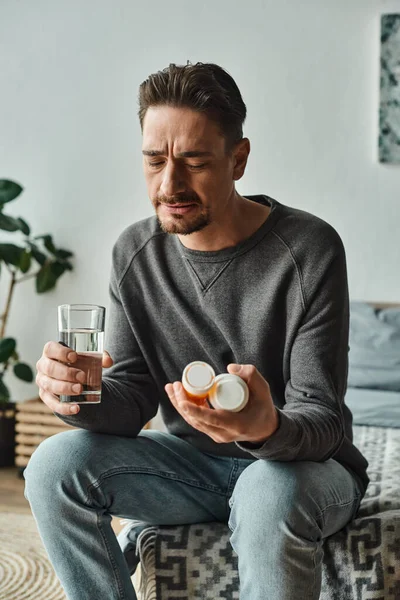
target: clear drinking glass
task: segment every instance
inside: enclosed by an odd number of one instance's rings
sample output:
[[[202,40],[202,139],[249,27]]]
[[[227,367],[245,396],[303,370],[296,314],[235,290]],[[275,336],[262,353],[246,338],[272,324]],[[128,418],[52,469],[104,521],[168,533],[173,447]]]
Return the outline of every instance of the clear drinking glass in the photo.
[[[87,403],[101,403],[102,369],[102,360],[104,336],[105,310],[103,306],[84,304],[65,304],[58,307],[58,326],[59,342],[77,352],[78,358],[71,366],[81,370],[86,374],[86,380],[83,384],[83,389],[81,395],[60,395],[60,402]]]

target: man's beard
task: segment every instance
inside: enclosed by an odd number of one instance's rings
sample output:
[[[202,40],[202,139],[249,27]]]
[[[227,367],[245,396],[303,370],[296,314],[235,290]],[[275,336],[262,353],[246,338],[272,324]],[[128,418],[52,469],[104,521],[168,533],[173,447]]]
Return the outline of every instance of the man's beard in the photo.
[[[158,197],[152,201],[154,207],[156,211],[156,215],[161,228],[164,232],[172,234],[188,235],[192,233],[197,232],[205,228],[211,221],[210,210],[206,208],[202,207],[197,195],[186,194],[173,197],[174,198]],[[158,210],[161,204],[167,204],[170,206],[176,204],[177,206],[187,204],[195,204],[202,208],[196,211],[196,215],[172,214],[166,216],[161,219]]]

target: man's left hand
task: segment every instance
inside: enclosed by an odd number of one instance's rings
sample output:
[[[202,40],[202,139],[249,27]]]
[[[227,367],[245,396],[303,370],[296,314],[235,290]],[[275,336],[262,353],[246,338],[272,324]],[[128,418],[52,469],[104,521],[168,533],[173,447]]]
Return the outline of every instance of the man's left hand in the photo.
[[[246,406],[239,412],[234,412],[218,409],[213,409],[206,406],[198,406],[191,401],[186,394],[181,382],[170,383],[165,386],[165,390],[171,402],[188,424],[212,438],[216,443],[243,442],[250,442],[254,444],[262,444],[275,432],[279,425],[278,415],[271,396],[269,384],[253,365],[244,365],[230,364],[227,368],[228,372],[239,376],[246,382],[249,388],[249,400]]]

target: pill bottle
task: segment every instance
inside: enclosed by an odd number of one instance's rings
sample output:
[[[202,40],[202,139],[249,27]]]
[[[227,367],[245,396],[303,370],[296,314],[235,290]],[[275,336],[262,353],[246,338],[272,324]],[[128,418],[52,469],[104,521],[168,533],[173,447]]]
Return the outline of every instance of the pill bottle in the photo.
[[[216,409],[222,409],[234,412],[238,412],[244,408],[248,402],[249,394],[248,386],[243,379],[236,375],[227,373],[228,374],[221,374],[215,377],[214,384],[210,391],[208,398],[212,406]]]
[[[195,361],[188,364],[183,371],[182,380],[182,384],[189,398],[197,405],[204,405],[210,390],[214,384],[215,376],[215,371],[208,363],[200,361]]]
[[[194,361],[186,366],[183,372],[182,379],[182,384],[189,398],[196,404],[200,406],[206,404],[207,397],[213,409],[222,409],[234,412],[242,410],[248,401],[249,393],[247,384],[239,376],[227,373],[216,376],[214,370],[208,363],[200,361]]]

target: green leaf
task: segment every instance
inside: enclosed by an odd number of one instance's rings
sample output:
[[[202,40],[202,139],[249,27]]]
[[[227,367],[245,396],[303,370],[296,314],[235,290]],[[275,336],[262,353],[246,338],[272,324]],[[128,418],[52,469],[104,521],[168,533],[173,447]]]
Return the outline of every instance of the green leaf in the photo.
[[[0,179],[0,202],[4,204],[13,200],[20,195],[23,189],[20,185],[13,181]]]
[[[34,240],[35,239],[43,239],[43,241],[45,248],[51,253],[55,255],[57,251],[54,245],[52,238],[52,236],[48,234],[45,235],[35,236]]]
[[[11,357],[16,361],[19,361],[19,354],[15,351],[14,351]]]
[[[10,398],[10,394],[9,390],[2,380],[2,378],[0,378],[0,402],[8,402]]]
[[[73,256],[73,253],[63,249],[58,249],[55,254],[57,258],[62,259],[67,259]]]
[[[0,229],[7,231],[12,232],[16,231],[20,229],[20,225],[18,221],[14,218],[6,215],[2,213],[0,213]]]
[[[29,247],[30,245],[32,255],[38,263],[42,266],[44,265],[47,259],[46,255],[39,251],[38,247],[34,244],[32,242],[28,242]]]
[[[16,340],[12,338],[4,338],[0,340],[0,363],[3,363],[7,361],[13,354],[15,350],[16,346]]]
[[[20,217],[16,219],[19,223],[19,229],[27,236],[31,235],[30,234],[30,227],[26,222],[25,220]]]
[[[40,270],[37,275],[36,280],[36,290],[38,294],[43,293],[48,291],[54,288],[56,283],[57,279],[52,269],[52,264],[45,264]]]
[[[32,382],[33,380],[33,374],[32,370],[30,366],[24,363],[19,363],[15,365],[14,364],[13,370],[15,375],[20,379],[27,382]]]
[[[56,253],[56,249],[53,242],[52,237],[51,235],[48,235],[44,237],[44,244],[46,248],[50,253],[54,254]]]
[[[11,264],[19,267],[20,262],[21,258],[21,254],[26,250],[13,244],[0,243],[0,260],[2,260],[8,264]]]
[[[51,263],[51,267],[52,271],[56,278],[57,279],[65,272],[66,268],[67,267],[63,264],[57,261],[54,261],[56,262]]]
[[[19,267],[22,272],[22,273],[26,273],[29,271],[31,264],[31,252],[25,249],[21,256],[20,260]]]

